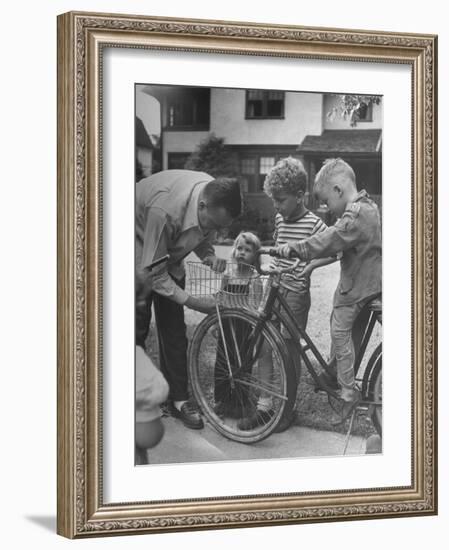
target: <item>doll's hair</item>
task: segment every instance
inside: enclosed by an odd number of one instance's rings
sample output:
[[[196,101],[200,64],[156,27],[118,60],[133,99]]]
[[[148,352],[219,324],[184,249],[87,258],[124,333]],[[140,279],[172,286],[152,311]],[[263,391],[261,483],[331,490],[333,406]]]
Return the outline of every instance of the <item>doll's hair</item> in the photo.
[[[239,242],[243,240],[245,244],[249,244],[252,247],[255,254],[254,266],[258,268],[260,267],[260,256],[256,254],[261,247],[261,243],[259,238],[253,233],[245,231],[241,231],[237,236],[234,241],[231,251],[231,258],[235,260],[237,249]]]

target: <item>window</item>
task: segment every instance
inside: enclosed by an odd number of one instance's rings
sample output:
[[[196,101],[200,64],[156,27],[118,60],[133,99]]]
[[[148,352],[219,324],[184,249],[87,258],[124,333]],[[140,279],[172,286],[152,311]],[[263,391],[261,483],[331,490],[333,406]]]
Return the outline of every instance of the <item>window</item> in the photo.
[[[373,104],[370,102],[369,104],[362,102],[356,112],[357,116],[357,122],[372,122],[373,120]]]
[[[245,157],[241,158],[240,165],[241,181],[242,191],[246,193],[249,192],[256,192],[257,186],[258,173],[257,166],[257,157]]]
[[[268,157],[264,156],[260,157],[259,172],[259,190],[263,192],[263,187],[266,176],[274,165],[275,165],[276,159],[275,157]]]
[[[248,175],[256,173],[256,159],[254,158],[243,158],[241,161],[241,173],[245,175]]]
[[[208,130],[210,121],[210,88],[188,89],[178,93],[169,98],[167,105],[167,121],[166,123],[168,128],[191,129],[195,129]]]
[[[294,151],[290,151],[274,152],[270,155],[268,151],[256,151],[241,153],[239,157],[239,175],[243,192],[257,194],[263,193],[263,187],[266,176],[277,162],[282,158],[290,155],[295,156]]]
[[[260,174],[264,174],[264,175],[268,174],[268,173],[274,165],[275,163],[275,157],[260,157]]]
[[[284,118],[284,91],[257,90],[247,90],[246,97],[246,119],[269,118]]]
[[[168,153],[168,164],[167,168],[170,169],[184,169],[185,164],[189,158],[190,157],[190,153]]]

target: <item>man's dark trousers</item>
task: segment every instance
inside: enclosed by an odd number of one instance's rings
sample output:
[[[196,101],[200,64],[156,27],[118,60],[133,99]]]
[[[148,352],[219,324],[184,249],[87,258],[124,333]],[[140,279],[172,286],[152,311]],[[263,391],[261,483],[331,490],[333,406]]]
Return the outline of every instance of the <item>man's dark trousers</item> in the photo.
[[[170,392],[170,400],[175,401],[184,401],[188,399],[187,353],[187,344],[186,327],[184,319],[184,306],[177,303],[165,297],[153,292],[146,298],[147,310],[147,335],[151,318],[151,303],[154,307],[156,326],[158,334],[159,354],[159,362],[161,371],[169,384]],[[185,277],[181,281],[175,280],[176,284],[185,289]]]

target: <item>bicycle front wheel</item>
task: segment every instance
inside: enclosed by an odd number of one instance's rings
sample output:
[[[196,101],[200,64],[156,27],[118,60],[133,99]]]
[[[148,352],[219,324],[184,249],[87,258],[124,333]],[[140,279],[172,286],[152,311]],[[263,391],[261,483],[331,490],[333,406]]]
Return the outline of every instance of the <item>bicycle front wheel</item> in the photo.
[[[205,318],[196,329],[189,347],[189,370],[193,393],[207,420],[219,433],[232,440],[244,443],[254,443],[267,437],[275,428],[284,414],[288,414],[293,408],[296,396],[296,377],[281,336],[271,323],[264,323],[262,327],[257,316],[238,309],[226,309]],[[264,406],[264,413],[260,412],[262,402]]]

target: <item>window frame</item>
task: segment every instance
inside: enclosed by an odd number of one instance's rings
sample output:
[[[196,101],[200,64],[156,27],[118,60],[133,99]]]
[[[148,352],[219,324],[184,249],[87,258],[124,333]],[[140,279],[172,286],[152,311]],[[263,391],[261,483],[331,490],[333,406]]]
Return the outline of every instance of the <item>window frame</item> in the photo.
[[[264,195],[263,182],[267,174],[261,172],[261,159],[270,157],[274,158],[274,162],[273,166],[281,159],[287,156],[292,156],[291,154],[278,151],[271,153],[265,150],[261,150],[255,151],[239,153],[238,158],[238,166],[239,176],[248,180],[248,188],[245,192],[245,194],[254,195]],[[242,173],[242,164],[244,160],[250,160],[250,159],[255,161],[256,172],[252,173]]]
[[[168,98],[165,105],[166,115],[166,123],[163,128],[163,131],[210,131],[211,109],[211,95],[210,88],[203,88],[209,90],[208,95],[208,99],[207,122],[198,122],[198,115],[199,111],[198,106],[199,103],[197,95],[199,95],[198,89],[192,90],[187,90],[182,94],[178,94]],[[188,102],[192,102],[193,112],[193,122],[189,124],[170,123],[171,116],[170,111],[178,102],[180,104]]]
[[[367,103],[363,102],[366,106],[366,113],[364,118],[360,118],[360,109],[362,108],[361,104],[359,107],[356,111],[357,115],[357,123],[372,123],[373,121],[373,103],[371,102]]]
[[[247,89],[245,92],[245,120],[281,120],[285,119],[285,91],[281,90],[269,90]],[[274,92],[282,94],[282,104],[281,115],[271,116],[267,114],[268,107],[268,95],[270,92]],[[249,113],[249,93],[254,91],[262,92],[262,116],[251,116]]]

